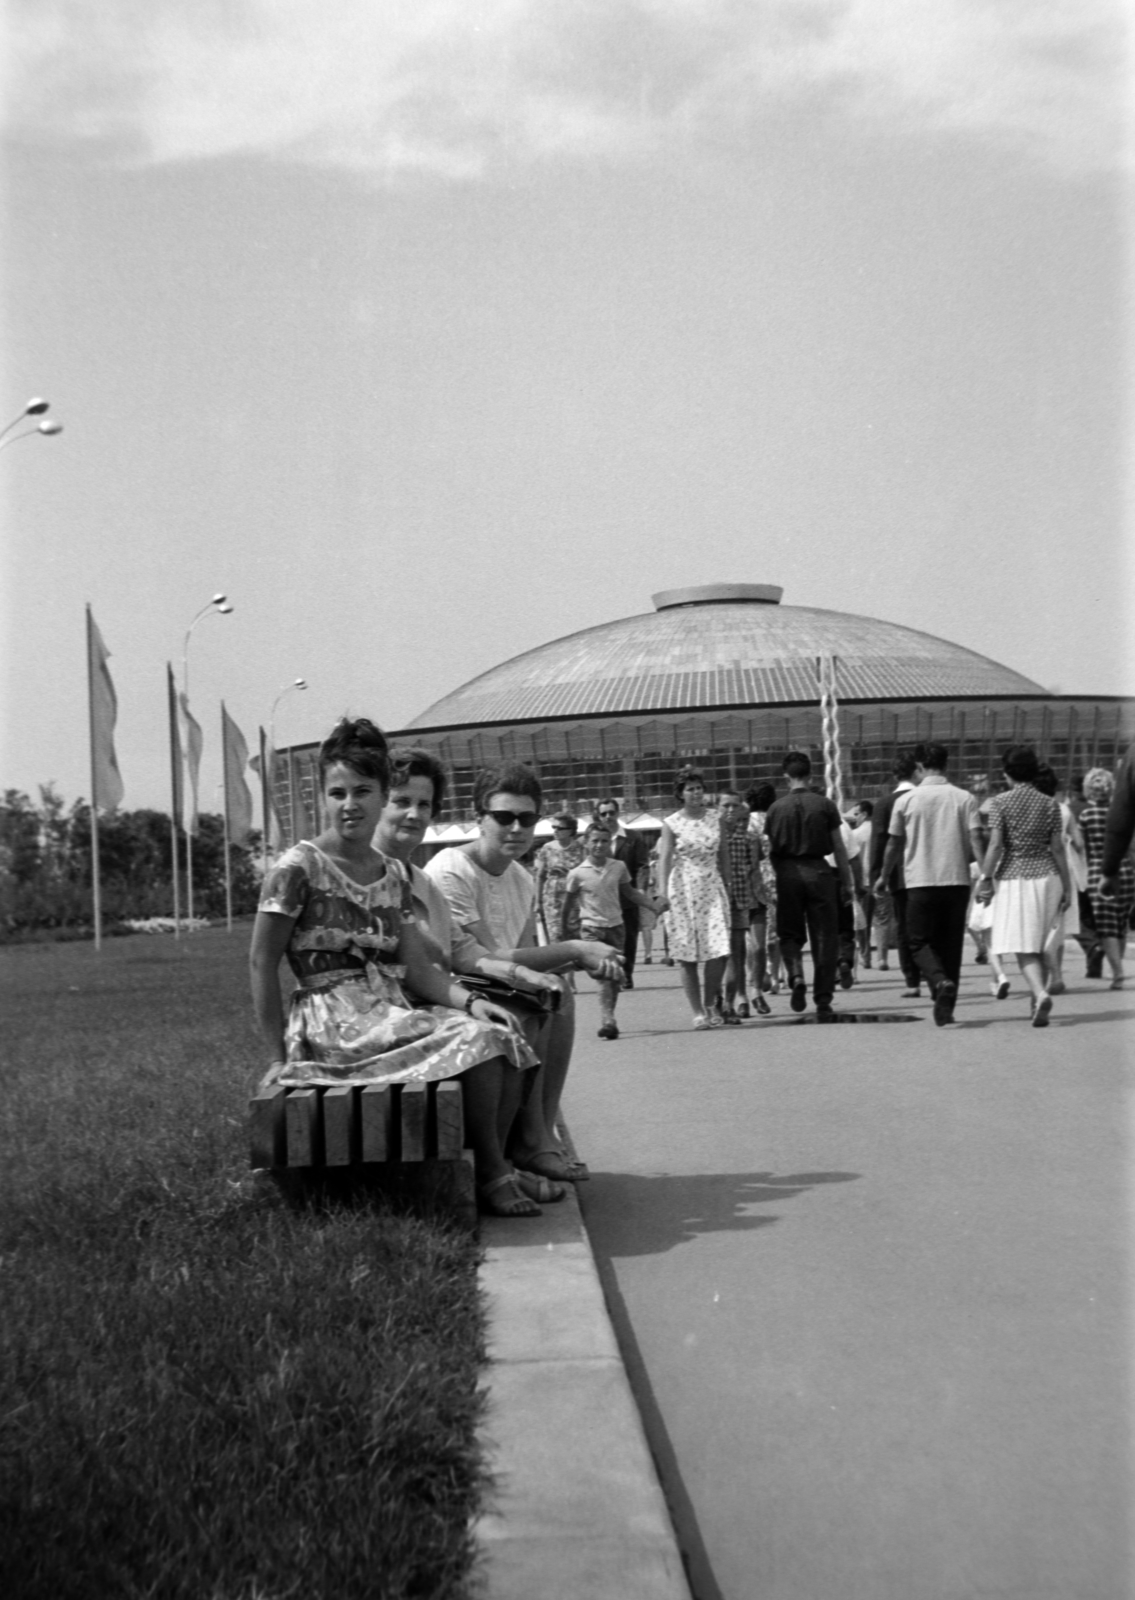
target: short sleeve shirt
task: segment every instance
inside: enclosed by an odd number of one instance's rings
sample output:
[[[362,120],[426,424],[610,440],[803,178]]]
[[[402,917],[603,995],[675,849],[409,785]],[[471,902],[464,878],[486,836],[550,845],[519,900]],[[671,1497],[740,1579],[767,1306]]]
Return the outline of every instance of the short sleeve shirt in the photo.
[[[820,861],[832,851],[831,834],[840,829],[842,818],[834,801],[808,790],[792,790],[774,802],[766,814],[766,833],[769,840],[773,863],[787,859],[813,859]]]
[[[978,805],[974,795],[953,785],[941,774],[928,773],[917,786],[898,795],[890,818],[889,833],[904,842],[903,872],[907,889],[969,885],[971,881],[970,865],[974,855],[970,832],[978,828]]]
[[[619,891],[620,884],[629,883],[630,877],[626,863],[616,860],[608,860],[601,869],[586,861],[572,869],[566,880],[568,890],[578,888],[580,896],[580,924],[597,928],[615,926],[622,922],[623,914]]]
[[[1057,872],[1049,844],[1053,833],[1063,827],[1060,809],[1056,799],[1044,795],[1029,783],[1020,783],[1008,791],[992,797],[988,803],[988,814],[991,826],[1001,828],[1005,849],[997,870],[997,879],[1038,878]]]
[[[488,873],[463,849],[449,847],[436,854],[423,870],[441,891],[457,924],[465,929],[480,921],[490,930],[494,950],[517,948],[534,908],[536,893],[534,878],[518,862],[512,861],[499,876]]]

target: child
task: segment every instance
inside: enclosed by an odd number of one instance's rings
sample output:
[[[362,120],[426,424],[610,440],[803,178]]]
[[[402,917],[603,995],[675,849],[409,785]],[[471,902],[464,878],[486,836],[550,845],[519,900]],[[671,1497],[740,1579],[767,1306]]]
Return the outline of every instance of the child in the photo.
[[[612,830],[594,822],[585,833],[586,859],[567,874],[562,920],[567,927],[578,912],[581,937],[604,943],[621,952],[624,947],[625,932],[619,894],[651,911],[658,909],[651,896],[635,888],[625,863],[611,858]],[[606,1040],[618,1039],[619,1033],[614,1017],[615,1007],[621,985],[618,980],[602,979],[599,983],[601,1022],[597,1037]]]

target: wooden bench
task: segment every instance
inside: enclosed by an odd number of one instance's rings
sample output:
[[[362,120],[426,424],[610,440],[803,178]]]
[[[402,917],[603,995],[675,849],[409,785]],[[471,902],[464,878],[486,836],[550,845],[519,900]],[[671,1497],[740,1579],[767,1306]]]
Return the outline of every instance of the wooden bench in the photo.
[[[279,1180],[340,1180],[346,1186],[360,1182],[449,1207],[467,1224],[475,1225],[476,1207],[473,1152],[465,1147],[462,1091],[458,1079],[389,1085],[347,1083],[331,1086],[273,1087],[251,1099],[249,1110],[250,1160],[253,1168],[267,1169]]]

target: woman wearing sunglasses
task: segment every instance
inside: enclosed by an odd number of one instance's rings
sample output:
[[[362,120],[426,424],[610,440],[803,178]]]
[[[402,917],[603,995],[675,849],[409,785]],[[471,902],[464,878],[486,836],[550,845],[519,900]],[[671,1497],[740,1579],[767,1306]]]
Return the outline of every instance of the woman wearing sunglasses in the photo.
[[[622,961],[600,942],[572,939],[539,946],[536,940],[536,886],[532,875],[519,863],[531,847],[542,799],[541,785],[532,770],[512,763],[479,773],[473,797],[481,832],[469,845],[444,849],[424,869],[444,895],[456,922],[493,956],[541,971],[587,970],[595,978],[613,979],[621,975]],[[517,1168],[554,1181],[579,1181],[587,1176],[584,1166],[571,1160],[556,1142],[554,1132],[574,1038],[574,1004],[568,991],[559,1010],[545,1020],[536,1046],[541,1062],[538,1078],[518,1117],[508,1152]]]

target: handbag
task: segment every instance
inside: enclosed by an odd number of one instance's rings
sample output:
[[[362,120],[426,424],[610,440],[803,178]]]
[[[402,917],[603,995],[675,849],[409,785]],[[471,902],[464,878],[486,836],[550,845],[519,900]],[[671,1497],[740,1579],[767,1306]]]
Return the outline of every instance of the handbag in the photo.
[[[457,981],[481,998],[500,1004],[526,1014],[545,1015],[558,1011],[562,998],[562,990],[539,989],[533,990],[514,986],[505,979],[476,974],[458,974]]]

